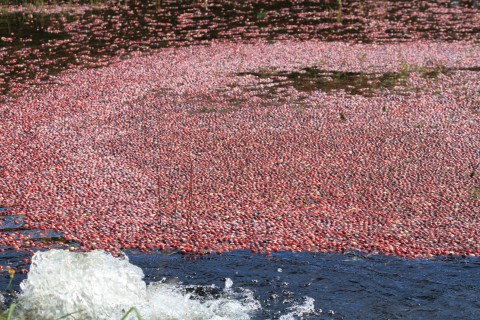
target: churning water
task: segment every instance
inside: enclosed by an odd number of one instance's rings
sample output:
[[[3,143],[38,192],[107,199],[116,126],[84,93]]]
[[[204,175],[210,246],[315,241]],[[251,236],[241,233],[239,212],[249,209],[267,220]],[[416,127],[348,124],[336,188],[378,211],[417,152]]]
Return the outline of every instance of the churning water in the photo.
[[[164,278],[147,284],[143,281],[144,275],[142,269],[130,263],[128,257],[116,258],[102,251],[94,251],[87,253],[74,253],[62,250],[52,250],[44,252],[37,252],[33,257],[30,272],[27,279],[20,284],[20,290],[14,319],[58,319],[70,314],[71,318],[92,319],[121,319],[134,306],[139,315],[133,312],[125,319],[137,319],[138,315],[145,319],[249,319],[261,308],[260,303],[253,296],[253,291],[236,287],[231,278],[225,278],[222,286],[185,285],[168,281]],[[294,305],[282,319],[290,319],[296,315],[300,316],[305,313],[313,313],[313,299],[307,297],[303,305]]]

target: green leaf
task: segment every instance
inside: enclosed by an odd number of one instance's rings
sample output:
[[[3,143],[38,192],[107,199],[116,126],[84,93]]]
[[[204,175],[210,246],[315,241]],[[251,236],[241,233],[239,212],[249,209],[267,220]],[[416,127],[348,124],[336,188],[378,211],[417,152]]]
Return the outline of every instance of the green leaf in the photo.
[[[121,320],[125,320],[130,313],[135,312],[136,315],[138,320],[143,320],[143,319],[140,314],[138,310],[133,306],[134,307],[131,307],[128,311],[121,319]]]
[[[77,313],[79,313],[82,311],[74,311],[76,312],[72,312],[65,315],[57,319],[58,320],[65,319],[70,316]]]
[[[9,308],[7,316],[8,317],[5,319],[10,320],[12,319],[12,315],[14,310],[16,306],[16,304],[14,303],[12,303]]]

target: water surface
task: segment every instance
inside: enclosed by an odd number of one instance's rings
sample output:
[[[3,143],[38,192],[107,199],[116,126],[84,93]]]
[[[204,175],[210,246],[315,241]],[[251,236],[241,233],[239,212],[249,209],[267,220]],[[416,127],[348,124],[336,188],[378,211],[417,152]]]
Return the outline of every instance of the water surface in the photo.
[[[261,305],[261,309],[251,313],[251,319],[277,319],[290,313],[293,319],[299,319],[298,308],[314,298],[314,309],[303,314],[305,319],[475,319],[480,313],[480,303],[477,298],[480,294],[480,260],[476,258],[447,257],[434,259],[405,259],[380,255],[365,255],[352,252],[341,254],[324,254],[279,252],[269,256],[256,254],[245,251],[237,251],[220,255],[194,256],[175,254],[146,254],[129,250],[127,254],[131,263],[142,268],[147,283],[160,282],[181,285],[183,292],[192,294],[191,299],[204,300],[225,297],[223,290],[227,278],[232,280],[234,290],[248,290],[253,292],[253,296]],[[20,253],[6,251],[0,255],[2,261],[18,261],[24,256]],[[18,290],[18,284],[26,275],[17,275],[14,280],[13,290]],[[5,288],[8,280],[6,275],[1,279],[0,287]]]

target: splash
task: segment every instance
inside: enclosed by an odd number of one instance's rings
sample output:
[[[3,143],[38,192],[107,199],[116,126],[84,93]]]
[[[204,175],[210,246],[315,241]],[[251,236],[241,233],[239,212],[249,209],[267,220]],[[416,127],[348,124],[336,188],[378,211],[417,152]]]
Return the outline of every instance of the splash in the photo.
[[[299,318],[301,319],[305,316],[319,314],[323,311],[319,310],[315,310],[314,301],[315,301],[313,298],[309,297],[305,297],[304,303],[302,304],[296,304],[289,308],[290,312],[282,316],[278,319],[283,320],[295,320]]]
[[[37,252],[33,257],[28,279],[22,282],[15,319],[56,319],[70,315],[67,319],[122,319],[131,307],[135,307],[144,320],[167,319],[171,320],[178,319],[189,320],[211,319],[220,320],[224,319],[247,320],[260,306],[250,291],[244,290],[240,293],[232,290],[233,283],[228,279],[224,290],[218,289],[219,295],[199,298],[194,294],[190,293],[186,286],[158,282],[147,285],[143,280],[144,274],[140,268],[129,263],[128,257],[116,258],[103,251],[94,251],[86,253],[75,253],[62,250],[52,250],[44,252]],[[136,314],[132,313],[124,319],[137,319]]]

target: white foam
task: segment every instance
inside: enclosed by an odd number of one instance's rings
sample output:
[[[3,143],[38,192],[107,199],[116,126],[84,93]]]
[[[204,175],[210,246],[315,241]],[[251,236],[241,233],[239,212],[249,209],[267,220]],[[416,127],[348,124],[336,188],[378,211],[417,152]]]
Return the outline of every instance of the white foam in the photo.
[[[253,295],[247,291],[240,302],[235,295],[230,294],[226,297],[206,299],[201,301],[192,299],[190,294],[186,294],[181,286],[163,283],[154,283],[147,286],[143,280],[143,270],[129,263],[128,258],[115,258],[102,251],[94,251],[87,253],[74,253],[62,250],[45,251],[34,254],[28,278],[20,284],[21,289],[14,319],[36,320],[57,319],[70,313],[74,313],[72,318],[101,320],[105,319],[120,320],[131,307],[136,307],[144,320],[176,319],[187,320],[244,320],[249,319],[253,311],[259,308],[259,303],[253,299]],[[233,283],[229,278],[225,284],[225,289],[231,290]],[[127,319],[138,319],[133,312]]]
[[[233,285],[233,281],[229,278],[226,278],[225,283],[225,290],[227,290],[227,291],[231,289]]]
[[[314,303],[314,299],[310,297],[306,297],[304,303],[295,305],[289,308],[290,312],[285,315],[283,315],[278,319],[283,320],[290,320],[303,319],[304,316],[317,314],[316,313]]]

